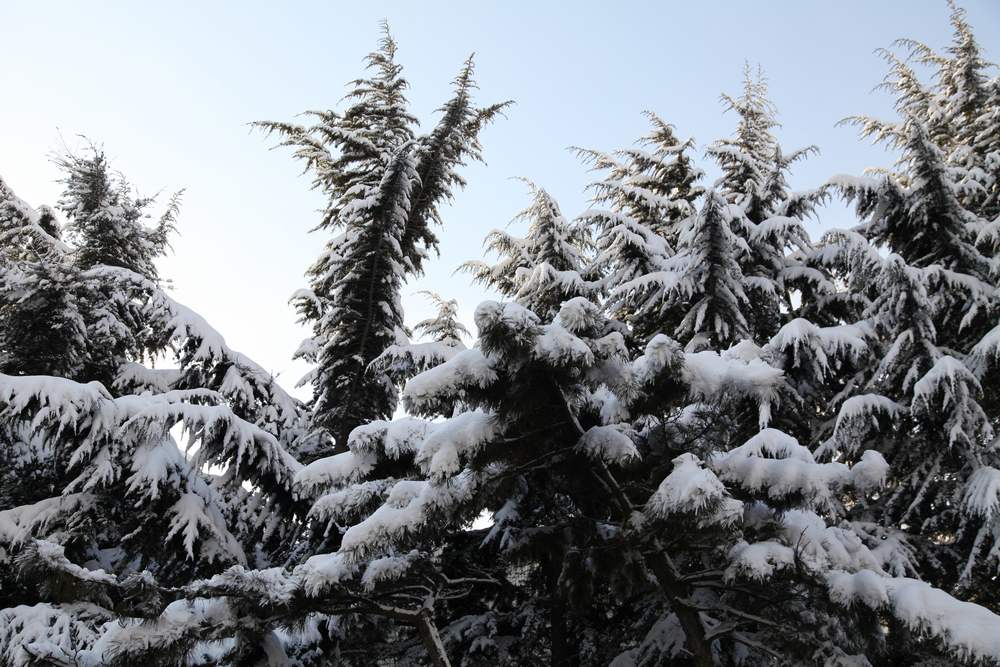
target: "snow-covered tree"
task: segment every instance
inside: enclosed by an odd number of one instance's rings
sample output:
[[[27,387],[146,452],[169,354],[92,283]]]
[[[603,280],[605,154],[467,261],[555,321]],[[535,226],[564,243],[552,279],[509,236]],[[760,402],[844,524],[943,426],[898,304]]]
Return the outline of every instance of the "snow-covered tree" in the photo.
[[[709,146],[708,153],[716,159],[723,173],[714,186],[727,202],[736,206],[741,215],[734,215],[729,227],[748,249],[739,261],[751,307],[748,320],[754,340],[761,344],[777,331],[795,307],[790,297],[796,280],[804,277],[798,270],[799,258],[789,253],[809,250],[809,242],[802,221],[812,213],[815,203],[822,198],[822,191],[791,192],[787,184],[787,176],[793,164],[818,151],[813,145],[786,154],[771,131],[778,126],[775,106],[768,97],[767,82],[759,70],[755,75],[746,64],[742,94],[736,98],[726,95],[722,97],[727,109],[735,112],[739,118],[732,138],[718,140]]]
[[[584,253],[590,241],[586,227],[571,224],[563,215],[557,202],[546,190],[524,178],[532,199],[531,204],[517,215],[512,222],[526,222],[528,227],[525,237],[517,237],[497,229],[490,232],[486,240],[487,249],[500,257],[494,265],[479,261],[467,261],[461,268],[472,275],[475,281],[497,290],[501,294],[534,311],[550,317],[554,316],[563,302],[573,297],[585,294],[593,288],[586,279]]]
[[[594,227],[595,255],[585,273],[598,279],[601,290],[606,293],[606,307],[612,316],[630,325],[632,334],[641,347],[657,332],[673,329],[676,323],[664,320],[634,297],[634,292],[615,289],[626,283],[668,270],[668,259],[677,247],[683,224],[694,214],[696,200],[703,192],[696,183],[702,176],[686,153],[693,145],[693,140],[679,141],[671,126],[654,114],[647,113],[654,129],[641,139],[638,146],[609,153],[579,149],[578,154],[596,170],[602,171],[605,176],[587,187],[592,192],[591,207],[577,219]]]
[[[63,172],[63,194],[58,206],[68,221],[66,231],[74,245],[74,259],[77,265],[85,269],[98,265],[123,267],[154,281],[158,276],[154,261],[164,254],[179,210],[180,193],[175,194],[154,227],[146,227],[143,223],[153,199],[133,196],[129,182],[113,173],[103,152],[93,146],[87,155],[68,153],[57,158],[56,162]]]
[[[1000,200],[997,195],[1000,164],[997,159],[997,132],[1000,128],[1000,98],[997,94],[998,81],[994,72],[996,65],[986,59],[963,9],[949,0],[952,41],[941,53],[917,39],[897,39],[894,46],[907,52],[900,56],[893,48],[879,51],[890,66],[881,88],[896,96],[895,108],[901,117],[895,122],[866,116],[856,116],[846,120],[860,126],[865,136],[899,146],[908,142],[913,124],[922,127],[956,175],[954,179],[958,187],[956,194],[967,210],[993,221],[1000,212]],[[917,66],[929,68],[932,75],[923,78]]]
[[[0,555],[3,566],[0,587],[6,627],[13,628],[5,659],[16,665],[38,656],[20,643],[28,632],[47,651],[53,641],[65,651],[51,659],[65,660],[79,640],[114,616],[134,617],[160,613],[159,587],[181,584],[236,563],[266,563],[286,550],[298,524],[291,480],[299,465],[280,445],[278,438],[304,434],[302,406],[285,394],[258,365],[231,350],[205,321],[168,297],[157,280],[130,270],[128,256],[109,266],[80,258],[103,244],[100,225],[73,233],[67,245],[50,233],[60,229],[49,210],[36,211],[4,188],[5,236],[18,251],[4,254],[0,269],[0,345],[3,361],[0,389]],[[141,236],[139,217],[117,217],[119,204],[107,206],[105,221],[115,219],[112,231]],[[138,364],[144,356],[166,352],[174,347],[182,368],[153,370]],[[54,618],[47,631],[30,627],[35,618]],[[173,437],[179,428],[190,444],[182,448]],[[271,430],[264,430],[234,414],[233,410]],[[197,372],[210,368],[226,372],[213,376]],[[84,214],[76,209],[67,214],[73,222]],[[168,226],[176,208],[170,205],[164,224]],[[97,368],[102,382],[77,383],[94,377]],[[69,188],[63,202],[80,191]],[[186,387],[195,377],[204,384]]]
[[[397,342],[389,346],[372,364],[383,369],[397,382],[402,383],[421,372],[445,362],[466,348],[462,338],[470,335],[467,329],[458,319],[458,303],[455,299],[446,300],[436,293],[425,291],[421,293],[437,308],[434,316],[419,322],[413,327],[415,335],[430,339],[415,343],[401,337]]]
[[[936,85],[927,88],[907,63],[887,51],[891,68],[886,87],[897,95],[898,123],[859,117],[850,120],[861,125],[863,134],[885,141],[901,153],[893,172],[863,178],[835,177],[830,183],[855,205],[862,222],[853,232],[830,235],[818,255],[843,278],[861,310],[858,325],[867,330],[865,338],[877,362],[845,386],[834,402],[839,411],[831,437],[822,447],[849,459],[861,441],[885,454],[892,470],[885,494],[863,511],[911,533],[921,571],[930,581],[961,590],[973,600],[990,600],[992,577],[981,574],[1000,567],[997,548],[998,529],[989,482],[1000,464],[993,438],[998,420],[985,377],[991,367],[989,333],[1000,313],[996,284],[996,258],[991,256],[990,221],[982,217],[983,174],[971,152],[976,130],[972,127],[985,99],[982,58],[961,10],[952,5],[955,41],[947,56],[937,56],[926,46],[906,39],[900,42],[937,70]],[[876,253],[876,248],[890,253],[887,258]]]
[[[506,104],[477,108],[471,98],[475,85],[472,59],[467,60],[454,84],[454,96],[441,108],[442,118],[428,135],[416,136],[416,118],[410,114],[405,94],[408,83],[395,59],[397,46],[384,24],[379,49],[366,58],[372,76],[351,82],[346,110],[314,112],[315,123],[309,127],[273,122],[257,123],[264,130],[277,133],[313,175],[313,185],[329,198],[318,229],[335,233],[321,256],[309,269],[310,288],[299,292],[294,299],[302,320],[313,327],[313,336],[302,345],[298,354],[317,365],[303,381],[312,383],[314,424],[329,433],[342,449],[350,432],[361,423],[390,415],[396,406],[396,390],[390,378],[369,364],[393,343],[404,326],[399,294],[406,276],[420,272],[426,250],[437,246],[431,223],[440,222],[439,208],[464,181],[457,171],[468,159],[481,159],[478,135],[483,126],[502,112]]]
[[[954,44],[942,58],[916,42],[900,42],[939,75],[926,87],[906,61],[888,54],[901,122],[859,121],[902,153],[894,169],[863,178],[840,176],[813,193],[791,193],[786,182],[790,165],[809,151],[782,154],[764,82],[747,74],[743,96],[725,101],[740,115],[735,136],[709,147],[724,176],[705,193],[683,143],[659,117],[638,147],[610,154],[583,152],[600,172],[591,209],[571,224],[544,190],[532,185],[524,238],[494,231],[487,240],[499,261],[463,266],[508,301],[485,301],[475,311],[475,338],[460,324],[457,303],[428,293],[436,313],[406,329],[399,292],[436,246],[440,208],[463,183],[458,168],[479,156],[478,131],[505,106],[473,107],[472,60],[465,62],[434,130],[418,136],[389,33],[368,60],[373,75],[352,82],[345,110],[316,112],[309,127],[263,122],[302,158],[329,202],[320,227],[334,234],[295,302],[314,334],[299,352],[315,361],[313,405],[302,404],[198,315],[170,297],[156,270],[177,205],[150,228],[143,221],[152,203],[136,196],[99,153],[61,159],[66,188],[58,209],[31,207],[0,179],[0,664],[15,667],[159,664],[200,666],[459,665],[751,665],[993,664],[1000,661],[997,570],[1000,565],[999,338],[996,259],[1000,222],[990,219],[993,84],[961,10],[953,6]],[[861,224],[827,233],[814,248],[801,222],[831,190],[854,202]],[[389,420],[400,385],[405,415]]]

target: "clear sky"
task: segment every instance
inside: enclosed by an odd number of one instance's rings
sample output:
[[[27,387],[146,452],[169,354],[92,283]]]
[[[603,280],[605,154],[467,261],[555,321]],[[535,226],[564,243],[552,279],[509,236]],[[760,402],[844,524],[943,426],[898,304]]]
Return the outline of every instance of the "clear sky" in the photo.
[[[641,111],[653,109],[701,146],[731,132],[736,119],[719,105],[720,92],[738,93],[744,60],[765,68],[783,125],[778,134],[786,150],[817,143],[822,153],[798,167],[792,188],[813,188],[835,173],[854,173],[891,161],[881,149],[860,142],[852,128],[834,126],[844,116],[860,113],[890,116],[891,99],[872,90],[886,70],[874,51],[900,37],[914,37],[940,49],[951,37],[945,0],[801,2],[371,2],[53,2],[0,0],[0,175],[31,204],[53,203],[60,191],[49,155],[82,134],[103,145],[113,162],[143,193],[187,188],[173,255],[162,263],[162,273],[174,281],[176,298],[199,311],[224,334],[231,346],[252,356],[290,387],[305,369],[289,359],[304,333],[287,302],[325,239],[309,233],[322,202],[286,151],[267,151],[272,143],[246,126],[256,119],[289,120],[305,109],[334,107],[377,40],[379,19],[389,20],[409,82],[412,108],[428,127],[464,57],[476,51],[482,102],[516,99],[509,115],[483,134],[487,164],[467,169],[469,186],[446,211],[440,257],[429,263],[426,276],[404,287],[407,320],[412,323],[429,312],[417,290],[430,289],[460,300],[465,320],[486,293],[453,270],[465,259],[481,257],[481,241],[490,228],[501,227],[527,202],[523,186],[509,177],[528,176],[557,196],[567,217],[583,211],[589,174],[566,149],[572,144],[608,150],[629,144],[647,129]],[[992,60],[1000,60],[1000,0],[963,0],[979,40]],[[842,206],[830,206],[811,232],[852,223]]]

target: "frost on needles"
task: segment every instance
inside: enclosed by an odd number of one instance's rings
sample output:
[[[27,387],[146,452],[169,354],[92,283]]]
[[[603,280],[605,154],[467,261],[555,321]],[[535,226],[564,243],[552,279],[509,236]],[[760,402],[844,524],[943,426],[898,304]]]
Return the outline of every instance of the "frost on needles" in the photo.
[[[898,117],[847,119],[899,154],[891,169],[861,176],[839,175],[808,191],[789,190],[790,170],[816,149],[783,150],[764,75],[747,68],[742,92],[722,99],[734,132],[705,146],[721,177],[706,183],[695,141],[652,112],[649,131],[629,149],[576,151],[595,172],[589,209],[569,218],[543,186],[530,183],[518,230],[490,232],[487,260],[467,260],[464,270],[500,295],[474,308],[475,334],[462,326],[457,301],[428,293],[436,314],[408,328],[399,294],[432,258],[447,203],[465,182],[460,169],[483,155],[478,135],[508,104],[476,106],[473,60],[465,61],[430,131],[422,132],[405,99],[407,83],[388,29],[339,108],[309,113],[308,124],[259,123],[300,160],[327,202],[316,228],[327,242],[292,301],[311,334],[296,354],[310,362],[311,401],[299,402],[198,314],[173,299],[156,269],[180,212],[180,196],[164,201],[139,196],[97,148],[57,158],[65,191],[54,207],[31,206],[0,179],[0,665],[467,665],[773,665],[994,664],[1000,660],[1000,515],[999,388],[1000,86],[961,9],[952,5],[953,43],[940,53],[909,39],[884,52]],[[855,206],[858,224],[811,239],[804,225],[833,196]]]

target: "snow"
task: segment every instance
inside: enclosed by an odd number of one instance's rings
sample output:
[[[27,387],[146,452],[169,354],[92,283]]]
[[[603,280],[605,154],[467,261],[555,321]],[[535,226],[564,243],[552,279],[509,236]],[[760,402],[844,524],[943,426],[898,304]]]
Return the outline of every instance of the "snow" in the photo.
[[[645,346],[644,353],[632,362],[632,371],[635,378],[640,384],[651,384],[655,382],[656,378],[665,372],[674,374],[685,360],[678,343],[664,334],[656,334]]]
[[[465,461],[477,454],[483,446],[499,434],[498,423],[494,415],[480,411],[472,411],[459,414],[443,422],[434,424],[426,438],[421,444],[416,456],[416,462],[431,479],[441,481],[457,473]]]
[[[609,667],[642,667],[648,665],[662,664],[673,658],[683,658],[689,655],[686,646],[686,637],[676,615],[671,612],[660,617],[650,628],[638,646],[619,655],[610,663]]]
[[[856,532],[848,527],[828,526],[822,517],[812,511],[793,509],[780,516],[779,539],[752,543],[742,541],[733,546],[729,553],[730,563],[727,576],[731,577],[740,576],[763,581],[782,569],[801,567],[816,575],[839,569],[854,571],[864,569],[882,572],[884,566],[892,561],[894,554],[870,549]]]
[[[459,509],[475,490],[475,481],[471,476],[462,473],[439,484],[418,480],[404,480],[396,482],[390,491],[385,503],[362,521],[351,527],[343,534],[341,552],[355,558],[387,548],[422,530],[433,515],[447,517]]]
[[[701,460],[691,453],[684,453],[673,459],[673,469],[663,480],[646,505],[645,511],[648,515],[659,518],[667,518],[674,514],[687,514],[697,516],[706,524],[719,524],[728,525],[737,521],[742,515],[743,506],[741,502],[730,497],[724,485],[712,471],[704,467]],[[708,516],[704,516],[707,510],[711,512]]]
[[[377,420],[359,426],[352,430],[348,437],[348,446],[350,450],[362,456],[373,455],[382,455],[394,460],[417,451],[419,444],[433,428],[433,424],[424,420],[412,418],[402,418],[393,421]]]
[[[945,408],[956,400],[956,384],[961,383],[968,383],[979,389],[979,382],[971,373],[962,362],[949,355],[944,355],[937,359],[931,369],[914,384],[912,409],[916,409],[919,404],[923,403],[927,408],[931,408],[935,398],[940,391],[941,397],[941,408]]]
[[[430,342],[399,344],[393,344],[372,361],[372,365],[377,368],[385,368],[387,372],[397,374],[423,371],[448,361],[464,349],[460,344],[431,341]]]
[[[760,359],[744,360],[713,351],[703,351],[692,353],[685,353],[683,376],[690,389],[689,393],[693,400],[711,400],[719,397],[725,392],[732,392],[754,398],[759,403],[759,422],[762,428],[770,421],[771,405],[777,400],[778,390],[782,385],[784,377],[783,370],[772,367]]]
[[[350,485],[342,489],[323,495],[315,502],[310,510],[310,516],[329,521],[338,521],[346,523],[351,516],[363,513],[370,509],[374,502],[381,500],[396,480],[390,478],[367,481]]]
[[[585,290],[586,283],[577,270],[558,270],[547,262],[542,262],[532,267],[520,267],[514,273],[519,286],[517,294],[518,299],[530,298],[531,295],[551,290],[560,295],[566,295],[577,294]]]
[[[295,569],[295,574],[301,578],[306,594],[312,597],[318,597],[331,587],[343,584],[355,576],[360,569],[357,563],[346,553],[340,552],[329,554],[322,554],[310,557],[304,564]]]
[[[408,409],[418,412],[426,410],[433,411],[440,401],[452,398],[456,395],[460,395],[465,386],[484,387],[497,380],[497,376],[488,359],[477,349],[468,349],[460,352],[444,363],[421,373],[407,381],[403,390],[403,400]]]
[[[768,343],[767,348],[782,352],[791,352],[794,366],[799,366],[803,360],[802,356],[804,352],[809,352],[816,361],[818,371],[823,375],[830,371],[830,359],[842,356],[855,361],[868,349],[865,329],[859,325],[843,325],[828,327],[820,327],[802,318],[796,318],[783,326]]]
[[[972,473],[967,482],[963,504],[969,513],[989,519],[1000,513],[1000,470],[989,466],[980,466]]]
[[[361,579],[361,587],[368,592],[373,591],[380,583],[397,580],[406,574],[416,560],[423,555],[418,551],[414,550],[406,554],[389,556],[372,560],[366,567]]]
[[[878,427],[876,415],[880,413],[894,419],[906,411],[906,407],[884,396],[876,394],[859,394],[849,398],[842,403],[837,415],[834,430],[834,435],[847,444],[852,444],[844,432],[848,430],[852,434],[867,421],[874,428]]]
[[[773,541],[758,542],[751,544],[741,541],[730,550],[729,557],[731,562],[730,569],[726,572],[731,576],[740,575],[754,580],[761,581],[768,579],[776,572],[793,566],[795,561],[795,550],[781,543]]]
[[[0,376],[0,416],[14,423],[30,423],[37,433],[55,439],[72,434],[74,446],[68,461],[75,476],[66,485],[62,502],[46,502],[0,514],[0,534],[36,529],[80,506],[72,500],[86,497],[79,493],[106,488],[124,478],[126,492],[138,505],[165,496],[171,502],[165,509],[170,528],[164,540],[179,536],[189,558],[202,557],[209,563],[219,559],[244,563],[242,549],[228,530],[221,508],[223,501],[197,472],[213,453],[205,450],[219,447],[231,453],[233,470],[237,472],[248,458],[255,462],[257,471],[269,471],[278,482],[288,482],[299,464],[279,446],[272,435],[236,417],[227,406],[194,404],[187,401],[213,399],[214,392],[198,390],[112,397],[98,383],[82,384],[59,378]],[[202,447],[191,460],[181,453],[167,431],[179,424],[202,441]]]
[[[37,531],[44,530],[48,525],[56,522],[60,516],[73,514],[93,505],[97,500],[96,496],[90,493],[64,493],[59,496],[50,497],[29,505],[23,505],[0,511],[0,543],[17,544],[24,542]]]
[[[123,660],[134,664],[147,661],[150,655],[188,638],[194,639],[212,636],[214,629],[231,627],[236,619],[225,598],[196,598],[191,600],[178,600],[170,603],[157,618],[140,623],[121,621],[112,621],[105,626],[100,637],[89,650],[84,651],[77,657],[80,667],[95,667],[106,664],[112,659]]]
[[[958,600],[922,581],[903,577],[884,577],[870,570],[852,573],[835,571],[828,575],[826,581],[831,599],[841,605],[861,604],[873,609],[885,609],[916,633],[930,635],[943,644],[960,660],[991,662],[1000,661],[1000,617],[981,606]]]
[[[31,546],[34,554],[47,568],[67,574],[78,581],[107,586],[117,586],[117,578],[100,569],[90,570],[79,566],[69,561],[65,554],[65,549],[62,545],[44,540],[33,540]]]
[[[96,628],[112,619],[112,613],[91,603],[54,604],[39,603],[31,606],[19,605],[0,610],[0,662],[11,667],[31,667],[38,664],[38,657],[50,658],[54,664],[72,665],[79,649],[96,641],[98,634]]]
[[[945,426],[950,447],[962,443],[972,445],[979,437],[992,438],[993,432],[987,417],[974,396],[982,390],[979,380],[960,360],[948,355],[942,355],[935,362],[931,369],[913,385],[913,397],[910,410],[916,414],[923,413],[936,416],[943,413],[948,417]]]
[[[350,451],[319,459],[307,465],[295,475],[294,482],[296,487],[305,495],[312,495],[317,491],[325,488],[339,486],[361,479],[371,471],[377,462],[374,453],[366,452],[360,454],[354,451]]]
[[[630,437],[623,431],[622,427],[616,425],[593,426],[582,435],[575,447],[590,458],[611,463],[620,464],[640,457],[638,450]]]
[[[594,361],[593,353],[588,345],[559,324],[553,323],[542,327],[540,335],[536,337],[533,354],[535,358],[557,367],[566,366],[591,366]]]
[[[485,330],[499,326],[505,329],[520,332],[530,331],[539,324],[539,317],[527,308],[517,303],[502,303],[488,300],[480,303],[474,313],[474,321],[481,334]]]
[[[250,569],[238,565],[230,568],[205,580],[196,581],[186,587],[187,594],[204,594],[212,590],[221,595],[236,593],[249,596],[274,605],[286,605],[292,602],[299,590],[301,582],[297,577],[291,576],[285,568]]]
[[[968,357],[969,368],[981,379],[989,369],[1000,357],[1000,324],[987,332],[973,348]]]
[[[155,393],[165,393],[174,388],[183,375],[179,369],[151,369],[135,362],[125,362],[119,369],[118,375],[115,380],[115,389],[125,389],[133,393],[140,393],[144,391],[151,391]]]
[[[713,454],[709,464],[722,480],[736,484],[750,491],[766,493],[768,497],[776,500],[800,494],[809,502],[819,505],[827,505],[833,502],[834,493],[847,486],[853,486],[862,490],[869,490],[881,486],[889,467],[880,454],[874,451],[866,451],[859,462],[852,468],[840,462],[817,463],[811,452],[790,436],[774,429],[764,429],[744,444],[729,451]]]

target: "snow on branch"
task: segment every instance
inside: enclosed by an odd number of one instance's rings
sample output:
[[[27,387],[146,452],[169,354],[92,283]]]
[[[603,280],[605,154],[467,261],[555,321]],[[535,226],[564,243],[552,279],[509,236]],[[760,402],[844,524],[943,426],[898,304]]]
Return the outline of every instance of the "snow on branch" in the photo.
[[[832,601],[845,606],[860,605],[877,610],[884,610],[906,625],[913,632],[930,637],[943,645],[958,659],[988,663],[1000,662],[1000,617],[982,606],[958,600],[922,581],[903,577],[885,577],[869,569],[853,573],[838,571],[828,574],[826,582]]]
[[[670,474],[665,477],[646,505],[645,512],[648,516],[665,519],[675,514],[690,515],[698,518],[700,525],[728,525],[740,520],[743,510],[743,503],[731,497],[722,481],[693,454],[685,453],[673,459],[673,468]]]
[[[889,467],[880,453],[870,450],[865,452],[858,463],[851,467],[839,462],[817,463],[811,452],[792,437],[775,429],[764,429],[741,446],[712,456],[709,464],[721,479],[753,492],[764,492],[770,499],[780,499],[800,495],[810,502],[823,507],[832,503],[836,492],[846,487],[852,487],[865,491],[877,488],[883,483]]]

